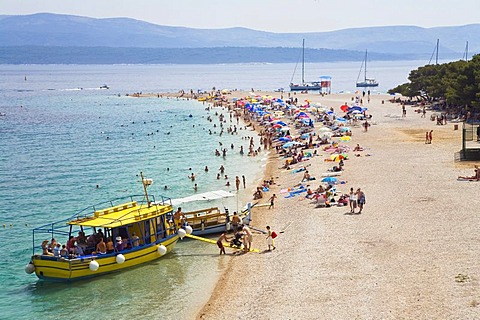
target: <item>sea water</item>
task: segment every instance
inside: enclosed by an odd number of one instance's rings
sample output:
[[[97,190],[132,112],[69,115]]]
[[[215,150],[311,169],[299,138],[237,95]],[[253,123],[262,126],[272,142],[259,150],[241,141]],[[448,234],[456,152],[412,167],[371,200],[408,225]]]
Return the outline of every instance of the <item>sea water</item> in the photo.
[[[224,165],[232,187],[236,176],[246,175],[248,186],[259,182],[267,155],[264,151],[257,157],[241,156],[238,151],[241,145],[248,151],[248,137],[255,136],[219,107],[206,111],[207,105],[194,101],[158,98],[134,98],[125,95],[134,92],[159,92],[184,90],[239,89],[271,90],[288,86],[294,64],[236,64],[232,65],[124,65],[120,66],[40,65],[0,65],[0,113],[5,114],[0,117],[0,217],[0,318],[48,319],[61,318],[89,319],[93,317],[124,319],[133,317],[172,318],[190,318],[205,302],[214,286],[215,280],[230,257],[218,256],[216,247],[201,242],[179,241],[172,254],[149,264],[95,279],[67,284],[38,281],[34,275],[26,275],[23,270],[32,253],[32,227],[69,217],[77,210],[96,203],[133,194],[142,194],[139,172],[154,180],[149,193],[177,198],[194,194],[193,184],[188,177],[193,171],[200,192],[217,190],[236,191],[227,186],[224,178],[216,179],[219,166]],[[359,65],[351,63],[311,64],[311,72],[333,75],[332,91],[353,91]],[[381,85],[376,90],[383,91],[406,81],[409,71],[419,66],[422,62],[381,62],[371,67]],[[239,203],[238,196],[211,204],[238,210],[245,203]],[[227,119],[223,136],[219,136],[219,121],[215,113],[224,113]],[[236,135],[228,135],[225,130],[231,124],[243,129]],[[228,149],[226,158],[214,156],[214,150],[223,148]],[[185,204],[186,209],[199,209],[208,204]],[[100,90],[102,84],[110,85],[110,90]],[[56,239],[64,244],[67,239]]]

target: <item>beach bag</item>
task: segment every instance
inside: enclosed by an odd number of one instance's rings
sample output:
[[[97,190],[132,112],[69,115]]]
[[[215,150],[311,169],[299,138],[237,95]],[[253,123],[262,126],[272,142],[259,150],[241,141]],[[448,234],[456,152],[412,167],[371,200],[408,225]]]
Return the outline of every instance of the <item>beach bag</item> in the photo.
[[[272,231],[271,235],[272,239],[274,239],[278,236],[276,232],[274,231]]]

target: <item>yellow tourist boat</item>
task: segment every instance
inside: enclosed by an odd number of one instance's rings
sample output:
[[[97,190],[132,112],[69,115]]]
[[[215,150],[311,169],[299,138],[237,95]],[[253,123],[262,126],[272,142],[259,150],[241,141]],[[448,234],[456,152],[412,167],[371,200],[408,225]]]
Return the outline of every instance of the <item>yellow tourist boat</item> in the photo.
[[[109,201],[105,203],[88,207],[76,213],[69,219],[48,224],[34,229],[33,234],[33,254],[30,262],[24,270],[28,273],[35,273],[40,279],[58,281],[68,281],[88,278],[122,270],[158,259],[173,249],[180,235],[184,236],[184,230],[177,230],[173,221],[173,209],[170,198],[155,199],[153,195],[147,195],[147,186],[152,183],[150,179],[146,179],[142,178],[145,194]],[[53,243],[53,239],[60,241],[65,245],[47,247],[47,242]]]

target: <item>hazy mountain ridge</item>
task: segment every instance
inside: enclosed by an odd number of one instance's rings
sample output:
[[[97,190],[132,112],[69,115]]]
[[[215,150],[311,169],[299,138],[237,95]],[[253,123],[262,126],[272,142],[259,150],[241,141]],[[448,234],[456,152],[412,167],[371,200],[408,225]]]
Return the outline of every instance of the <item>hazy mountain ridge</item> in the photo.
[[[56,47],[34,46],[21,46],[19,47],[0,47],[0,64],[7,64],[208,64],[231,63],[290,63],[298,62],[301,54],[298,48],[290,48],[226,47],[204,48],[130,48],[94,47]],[[314,49],[307,49],[305,54],[309,62],[361,61],[364,56],[364,52],[347,50]],[[404,55],[373,53],[372,60],[384,60],[388,61],[405,59]],[[416,59],[412,55],[412,60]]]
[[[221,57],[221,52],[231,55],[232,51],[220,49],[224,47],[235,48],[238,52],[237,56],[247,60],[256,59],[266,60],[258,50],[257,56],[243,52],[253,47],[266,48],[300,48],[303,38],[306,42],[306,48],[315,49],[343,50],[336,53],[337,60],[361,60],[361,52],[353,53],[349,51],[363,51],[368,48],[370,60],[380,59],[384,61],[388,55],[393,59],[428,59],[434,50],[437,38],[440,39],[440,57],[445,58],[461,58],[467,40],[469,41],[470,53],[480,52],[480,24],[451,27],[424,28],[413,26],[395,26],[346,29],[328,32],[292,33],[277,33],[258,31],[240,27],[221,29],[196,29],[183,27],[163,26],[128,18],[116,18],[98,19],[86,17],[45,13],[17,16],[0,16],[0,44],[3,48],[0,63],[13,63],[11,55],[12,47],[24,48],[31,47],[59,47],[118,48],[110,51],[113,55],[128,52],[121,48],[137,48],[137,52],[141,52],[140,48],[170,49],[183,48],[193,56],[202,55],[206,48],[216,47],[215,55],[221,64],[227,57]],[[22,52],[23,63],[33,63],[35,52],[29,57],[28,52]],[[278,51],[272,53],[271,63],[286,60],[278,55],[283,53]],[[316,52],[310,52],[308,61],[316,61]],[[296,62],[298,55],[288,57],[287,62]],[[47,50],[42,51],[55,55],[55,48]],[[324,51],[325,59],[320,61],[329,61],[328,51]],[[128,50],[129,60],[133,58]],[[180,57],[178,63],[185,63]],[[73,49],[70,54],[77,54]],[[96,57],[90,57],[93,62]],[[204,56],[209,61],[213,60]],[[48,60],[52,57],[44,57]]]

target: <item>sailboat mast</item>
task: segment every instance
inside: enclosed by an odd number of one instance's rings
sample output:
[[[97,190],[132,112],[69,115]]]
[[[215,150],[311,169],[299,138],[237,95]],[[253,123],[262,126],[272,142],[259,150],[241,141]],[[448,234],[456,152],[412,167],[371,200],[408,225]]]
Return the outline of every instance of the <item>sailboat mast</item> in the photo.
[[[303,39],[302,44],[302,86],[305,82],[304,77],[304,69],[305,59],[305,55],[304,50],[305,52],[305,45],[304,47],[305,41],[305,39]]]
[[[436,65],[438,65],[438,57],[439,51],[438,53],[439,47],[439,39],[437,39],[436,50]]]
[[[365,82],[367,78],[367,51],[366,49],[365,58],[365,62],[364,77]]]

